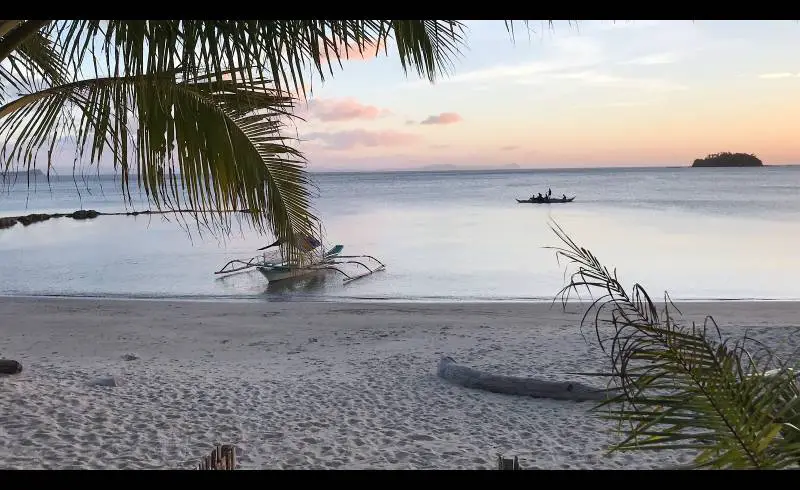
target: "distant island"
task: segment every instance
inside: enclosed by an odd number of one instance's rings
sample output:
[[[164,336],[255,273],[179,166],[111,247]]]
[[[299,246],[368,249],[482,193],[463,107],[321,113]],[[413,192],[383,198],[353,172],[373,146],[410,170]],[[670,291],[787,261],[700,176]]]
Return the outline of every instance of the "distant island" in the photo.
[[[758,167],[763,166],[763,162],[753,154],[722,152],[721,153],[711,154],[704,158],[694,160],[692,167]]]
[[[0,172],[0,179],[10,179],[29,176],[35,179],[39,177],[43,177],[46,175],[39,169],[35,169],[28,171],[14,171]]]
[[[411,171],[432,171],[436,172],[443,171],[482,171],[505,170],[516,170],[522,168],[517,164],[512,164],[493,166],[472,166],[464,165],[442,164],[431,164],[433,165],[428,165],[417,168],[409,169]]]

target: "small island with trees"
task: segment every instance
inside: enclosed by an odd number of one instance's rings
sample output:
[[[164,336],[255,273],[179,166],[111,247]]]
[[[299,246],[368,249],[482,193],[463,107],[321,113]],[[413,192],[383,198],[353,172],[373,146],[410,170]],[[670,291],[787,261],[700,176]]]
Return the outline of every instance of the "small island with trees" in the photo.
[[[691,167],[759,167],[763,166],[763,162],[753,154],[722,152],[721,153],[711,154],[702,159],[695,159]]]

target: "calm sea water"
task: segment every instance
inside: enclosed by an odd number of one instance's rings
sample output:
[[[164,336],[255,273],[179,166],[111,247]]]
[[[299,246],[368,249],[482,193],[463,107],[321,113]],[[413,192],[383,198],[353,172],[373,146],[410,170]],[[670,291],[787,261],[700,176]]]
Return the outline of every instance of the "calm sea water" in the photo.
[[[179,223],[156,216],[102,217],[88,221],[61,219],[0,231],[0,295],[62,295],[217,298],[274,300],[303,299],[488,300],[551,299],[564,283],[564,267],[546,247],[560,244],[547,224],[554,219],[581,245],[591,250],[629,286],[638,281],[657,297],[667,291],[676,299],[800,299],[800,166],[733,169],[615,169],[478,172],[426,172],[314,174],[320,193],[313,203],[325,223],[329,243],[343,243],[346,253],[374,255],[387,264],[387,270],[345,285],[336,274],[275,287],[256,271],[220,279],[212,273],[232,258],[256,256],[256,249],[272,240],[245,229],[223,240],[188,232]],[[126,209],[115,181],[95,178],[76,184],[71,179],[29,188],[22,182],[0,192],[0,216],[87,209],[109,211]],[[574,204],[527,205],[514,202],[551,187],[555,195],[577,195]]]

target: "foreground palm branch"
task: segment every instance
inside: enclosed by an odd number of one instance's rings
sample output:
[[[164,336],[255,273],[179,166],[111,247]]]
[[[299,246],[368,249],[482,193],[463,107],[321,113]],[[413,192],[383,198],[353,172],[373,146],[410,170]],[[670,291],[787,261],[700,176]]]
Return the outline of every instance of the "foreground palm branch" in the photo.
[[[452,58],[457,55],[463,44],[463,24],[454,20],[255,20],[69,20],[51,24],[49,32],[59,40],[70,63],[77,68],[97,50],[113,54],[105,60],[96,60],[102,70],[127,76],[155,70],[168,70],[179,66],[185,78],[195,78],[206,73],[219,74],[226,69],[250,67],[259,75],[267,74],[278,90],[305,94],[310,87],[308,78],[312,73],[322,80],[333,73],[333,67],[354,54],[379,54],[381,49],[386,50],[389,39],[393,39],[404,71],[411,69],[432,81],[452,68]]]
[[[82,160],[97,161],[108,151],[121,170],[123,186],[130,199],[128,174],[133,174],[157,208],[185,208],[211,211],[212,215],[198,215],[198,219],[211,223],[227,225],[230,218],[229,210],[247,210],[258,231],[271,231],[279,237],[313,233],[315,217],[309,212],[309,181],[301,154],[288,144],[281,131],[292,107],[292,99],[262,88],[260,82],[253,85],[242,82],[197,80],[178,81],[173,73],[163,75],[98,78],[57,86],[22,97],[0,108],[0,134],[18,134],[17,138],[6,141],[2,149],[7,162],[15,160],[35,161],[42,147],[53,150],[56,144],[72,139]]]
[[[202,211],[195,216],[202,222],[229,230],[230,210],[245,210],[243,217],[259,231],[269,231],[285,244],[294,244],[298,236],[315,235],[320,228],[310,206],[311,185],[303,156],[283,132],[292,118],[294,98],[307,95],[311,74],[323,79],[352,54],[379,54],[392,38],[404,71],[413,70],[432,81],[448,71],[463,42],[461,23],[445,20],[133,20],[0,20],[0,105],[0,172],[17,166],[29,169],[46,167],[49,173],[55,153],[72,139],[75,147],[75,168],[99,167],[104,156],[120,171],[123,190],[129,199],[132,176],[157,209],[185,206]],[[283,245],[286,257],[302,260],[303,255],[291,245]]]
[[[587,290],[593,300],[580,322],[592,321],[598,342],[611,361],[611,373],[604,373],[622,390],[615,398],[596,407],[604,416],[618,421],[625,436],[612,450],[648,450],[680,449],[697,451],[696,467],[727,468],[781,468],[797,466],[800,461],[800,393],[796,371],[782,364],[775,367],[775,357],[762,345],[761,356],[751,355],[745,348],[747,339],[733,343],[724,341],[713,319],[708,317],[703,326],[681,324],[679,311],[667,296],[662,308],[658,308],[641,285],[635,284],[629,294],[617,280],[616,272],[612,273],[589,251],[580,247],[557,225],[552,225],[553,230],[564,246],[555,247],[557,256],[576,268],[569,282],[557,295],[565,305],[572,293]]]

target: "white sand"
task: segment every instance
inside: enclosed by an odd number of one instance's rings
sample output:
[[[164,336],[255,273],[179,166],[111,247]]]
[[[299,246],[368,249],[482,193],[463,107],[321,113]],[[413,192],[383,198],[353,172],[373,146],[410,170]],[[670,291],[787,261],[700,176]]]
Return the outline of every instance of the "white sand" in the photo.
[[[603,454],[611,439],[612,424],[588,413],[591,404],[499,395],[453,386],[435,376],[439,355],[449,354],[461,363],[502,373],[568,380],[567,371],[595,371],[603,365],[592,336],[587,345],[576,327],[580,316],[539,304],[439,304],[225,303],[0,298],[0,358],[18,359],[25,366],[22,374],[0,377],[0,460],[5,468],[189,468],[217,442],[236,443],[242,450],[239,460],[243,468],[494,468],[497,453],[519,456],[523,468],[654,468],[686,463],[688,454]],[[690,312],[713,313],[721,323],[755,327],[750,335],[788,351],[800,345],[796,319],[797,303],[717,303],[691,305]],[[116,375],[119,387],[92,386],[93,379]],[[124,360],[131,353],[139,359]]]

